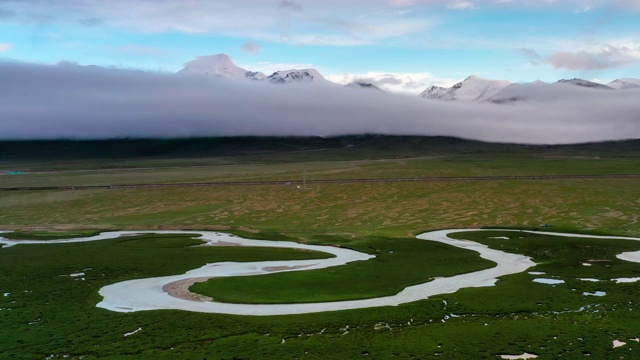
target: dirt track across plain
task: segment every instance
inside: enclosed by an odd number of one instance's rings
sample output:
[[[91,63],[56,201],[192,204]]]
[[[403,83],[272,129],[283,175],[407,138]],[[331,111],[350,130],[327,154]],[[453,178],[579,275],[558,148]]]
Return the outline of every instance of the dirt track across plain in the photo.
[[[532,181],[533,180],[571,180],[594,179],[640,179],[640,174],[613,174],[609,175],[551,175],[529,176],[488,176],[466,177],[429,177],[407,178],[372,178],[338,179],[307,180],[303,183],[307,185],[322,184],[363,183],[388,183],[457,181],[489,181],[512,180]],[[296,180],[279,180],[277,181],[239,181],[205,182],[165,183],[146,184],[142,183],[134,184],[96,185],[89,185],[41,186],[11,187],[1,187],[0,191],[31,191],[54,190],[78,190],[111,189],[152,188],[202,187],[238,186],[274,185],[279,186],[302,185],[303,182]]]

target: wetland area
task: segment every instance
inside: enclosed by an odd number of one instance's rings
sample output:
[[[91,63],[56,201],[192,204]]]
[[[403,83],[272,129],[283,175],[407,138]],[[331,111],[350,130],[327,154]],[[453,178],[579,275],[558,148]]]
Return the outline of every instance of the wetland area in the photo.
[[[159,141],[110,143],[113,149],[126,148],[126,155],[102,159],[90,149],[105,144],[77,143],[49,144],[51,159],[37,160],[20,150],[6,165],[22,174],[0,176],[0,238],[0,316],[6,356],[13,359],[262,358],[409,358],[600,358],[632,358],[638,354],[639,229],[637,223],[640,204],[636,175],[640,175],[640,150],[635,142],[546,147],[487,144],[442,138],[360,137],[329,139],[235,139],[247,150],[240,156],[221,152],[222,145],[212,140],[179,144]],[[157,156],[145,156],[149,148],[167,150]],[[56,189],[14,189],[24,187],[60,186]],[[18,144],[2,144],[4,153]],[[322,183],[310,180],[350,180]],[[382,179],[378,182],[352,180]]]

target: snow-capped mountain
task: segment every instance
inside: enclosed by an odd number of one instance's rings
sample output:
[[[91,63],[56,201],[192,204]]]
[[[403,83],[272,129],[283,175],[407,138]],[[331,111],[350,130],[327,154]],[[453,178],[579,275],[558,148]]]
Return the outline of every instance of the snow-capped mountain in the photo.
[[[557,82],[559,83],[570,84],[583,87],[599,89],[612,89],[611,87],[594,82],[587,80],[576,78],[572,79],[562,79]]]
[[[315,69],[292,69],[290,70],[286,70],[274,72],[274,73],[266,78],[270,82],[275,84],[294,83],[299,83],[322,82],[327,80]]]
[[[606,85],[583,79],[564,79],[550,84],[539,81],[526,84],[512,84],[508,81],[502,80],[491,80],[472,75],[449,88],[431,86],[418,95],[423,98],[447,101],[472,102],[490,102],[500,104],[527,101],[555,101],[562,98],[577,96],[582,93],[579,89],[588,91],[599,90],[609,90],[640,89],[640,79],[626,78],[615,80]],[[236,65],[228,55],[222,53],[213,55],[201,56],[184,64],[178,75],[207,76],[219,78],[238,80],[264,82],[275,84],[306,83],[337,85],[325,79],[316,69],[294,69],[277,71],[268,76],[261,72],[256,72],[245,69]],[[371,83],[360,81],[355,81],[344,86],[349,88],[370,89],[382,90]]]
[[[566,80],[548,84],[541,82],[537,82],[522,84],[513,84],[507,87],[497,94],[486,100],[498,104],[522,102],[554,102],[572,99],[576,100],[584,98],[593,94],[598,94],[607,89],[613,91],[613,88],[585,80],[575,79],[573,80]]]
[[[246,79],[253,80],[262,81],[266,79],[266,75],[263,73],[258,71],[258,72],[247,71],[244,76]]]
[[[455,88],[446,88],[438,86],[431,86],[418,95],[427,99],[435,99],[439,100],[448,101],[456,100],[455,95]]]
[[[530,101],[546,102],[558,100],[576,92],[585,91],[589,91],[585,88],[580,88],[571,84],[559,83],[548,84],[540,81],[522,84],[511,84],[498,93],[487,99],[488,102],[499,104],[503,104]]]
[[[225,54],[217,54],[211,55],[197,57],[195,60],[185,63],[183,68],[177,73],[183,75],[200,75],[213,76],[225,78],[238,79],[263,80],[266,76],[262,73],[258,72],[252,72],[235,65],[229,56]]]
[[[640,79],[630,78],[625,78],[621,79],[618,79],[613,81],[606,85],[614,89],[623,90],[636,88],[640,88]]]
[[[345,87],[359,89],[372,89],[382,91],[380,88],[370,83],[366,82],[359,81],[355,81],[345,85]]]
[[[496,94],[512,83],[504,80],[492,80],[484,79],[473,75],[449,88],[433,86],[422,92],[419,96],[428,99],[433,99],[449,101],[455,100],[460,101],[469,102],[473,101],[478,102],[482,102]]]
[[[184,75],[211,76],[228,79],[239,79],[259,81],[267,81],[274,84],[295,83],[328,82],[316,69],[295,69],[278,71],[268,76],[261,72],[250,71],[235,65],[230,57],[225,54],[214,54],[216,55],[201,56],[192,61],[185,63],[183,68],[177,74]]]

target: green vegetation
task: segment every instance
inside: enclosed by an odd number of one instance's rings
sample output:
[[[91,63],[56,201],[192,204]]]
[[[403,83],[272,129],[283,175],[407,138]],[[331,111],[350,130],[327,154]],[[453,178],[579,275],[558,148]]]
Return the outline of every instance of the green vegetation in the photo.
[[[0,234],[3,237],[7,239],[18,240],[50,240],[65,239],[83,237],[89,237],[97,235],[103,231],[91,231],[42,231],[12,232]]]
[[[20,245],[0,250],[0,296],[0,322],[12,325],[0,327],[0,337],[3,346],[2,357],[17,359],[44,358],[50,354],[63,354],[72,353],[105,356],[115,353],[133,354],[135,350],[127,349],[122,334],[136,329],[127,329],[138,322],[140,317],[114,313],[94,307],[100,298],[97,292],[101,287],[115,282],[143,277],[179,274],[211,262],[228,261],[239,261],[292,260],[329,257],[326,253],[288,249],[240,247],[192,247],[203,242],[188,235],[140,235],[111,240],[81,243],[41,245]],[[170,335],[172,330],[171,322],[164,320],[166,336]],[[113,342],[122,342],[121,346],[110,347]],[[169,317],[176,321],[180,317],[176,314]],[[153,316],[142,316],[152,322]],[[82,273],[82,277],[68,275]]]
[[[606,174],[640,174],[640,141],[633,141],[565,146],[533,146],[485,143],[447,138],[369,136],[365,137],[313,138],[238,138],[159,140],[141,140],[0,142],[0,174],[4,171],[22,171],[24,175],[0,176],[0,187],[33,186],[69,186],[228,181],[302,181],[302,173],[306,170],[308,180],[338,179],[494,176],[530,176],[566,174],[601,175]]]
[[[0,230],[17,230],[32,235],[65,232],[88,235],[99,229],[218,229],[254,237],[343,246],[378,255],[375,260],[306,274],[314,281],[313,294],[302,272],[213,281],[227,287],[212,289],[212,295],[234,296],[237,301],[250,301],[259,288],[264,301],[281,302],[292,297],[302,299],[368,297],[436,276],[482,268],[486,263],[466,252],[412,239],[419,232],[435,229],[493,227],[532,229],[547,224],[546,230],[640,236],[638,178],[600,178],[604,174],[640,174],[640,147],[638,141],[568,146],[522,146],[481,143],[442,138],[384,137],[350,137],[330,139],[279,139],[121,140],[109,142],[0,143],[0,174],[4,169],[22,171],[24,175],[0,175],[0,187],[259,180],[298,181],[290,186],[282,185],[34,191],[0,191]],[[473,288],[401,306],[292,316],[250,317],[168,311],[116,313],[96,308],[99,287],[127,279],[182,273],[211,261],[242,261],[320,257],[326,254],[258,248],[187,247],[200,242],[187,236],[149,236],[75,244],[23,245],[0,249],[0,358],[21,359],[66,358],[77,359],[345,359],[350,358],[393,359],[495,359],[497,354],[535,353],[542,358],[639,358],[640,345],[628,339],[640,336],[638,292],[640,283],[616,284],[608,280],[615,277],[639,277],[640,265],[616,260],[615,253],[640,249],[640,242],[578,239],[527,235],[518,240],[509,232],[464,234],[497,249],[531,256],[539,264],[532,269],[566,280],[558,286],[532,283],[534,276],[525,273],[502,277],[495,287]],[[308,184],[306,189],[296,189],[305,170],[309,179],[441,177],[441,182]],[[530,175],[592,174],[586,179],[447,181],[447,177]],[[604,298],[581,294],[593,291],[606,291]],[[624,347],[612,349],[614,339],[628,342]],[[582,266],[585,260],[609,260]],[[577,278],[598,278],[600,282],[581,281]],[[513,237],[509,240],[489,239],[501,235]],[[67,275],[84,271],[84,279]],[[243,292],[232,294],[234,283]],[[124,337],[140,327],[141,332]]]
[[[396,294],[406,287],[430,281],[435,277],[450,276],[479,270],[496,266],[493,262],[479,258],[477,253],[437,243],[413,239],[372,238],[362,240],[361,246],[354,246],[355,250],[375,254],[376,258],[363,262],[355,262],[347,265],[329,269],[272,274],[256,277],[215,278],[203,283],[197,283],[189,289],[223,302],[258,303],[294,303],[351,300],[378,297]]]
[[[473,240],[487,245],[493,248],[512,253],[522,254],[532,257],[539,264],[531,271],[539,271],[561,277],[575,277],[608,279],[623,277],[640,277],[640,268],[638,264],[617,259],[616,255],[625,252],[640,250],[640,241],[614,241],[606,239],[572,238],[533,234],[525,232],[492,232],[464,232],[452,234],[452,238]],[[500,238],[509,236],[509,240]],[[590,266],[582,265],[586,263]]]

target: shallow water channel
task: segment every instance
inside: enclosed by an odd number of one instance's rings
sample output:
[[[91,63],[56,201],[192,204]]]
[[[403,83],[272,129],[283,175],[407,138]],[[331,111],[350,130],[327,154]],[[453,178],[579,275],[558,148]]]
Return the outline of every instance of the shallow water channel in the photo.
[[[302,271],[342,265],[356,261],[366,261],[376,256],[338,247],[300,244],[294,242],[246,239],[237,236],[218,232],[202,231],[125,231],[107,232],[91,237],[57,240],[38,241],[34,240],[11,240],[0,237],[0,244],[6,247],[22,244],[47,244],[95,241],[137,234],[197,234],[209,246],[241,246],[304,249],[332,253],[335,257],[324,259],[249,262],[222,262],[208,264],[180,275],[147,278],[124,281],[103,287],[98,293],[104,298],[96,306],[118,312],[128,312],[163,309],[172,309],[198,312],[246,315],[276,315],[297,314],[398,305],[424,299],[441,294],[453,293],[462,288],[492,286],[496,283],[498,277],[523,272],[536,265],[529,257],[495,250],[474,241],[450,239],[447,234],[465,231],[484,231],[488,229],[455,229],[428,232],[418,235],[418,239],[438,242],[478,252],[481,257],[496,263],[495,267],[470,273],[435,279],[425,283],[407,287],[395,295],[368,299],[313,303],[279,304],[233,304],[204,300],[187,292],[188,285],[214,277],[250,276],[289,271]],[[640,238],[595,236],[561,233],[531,232],[541,234],[561,236],[636,240]],[[640,251],[617,255],[622,260],[640,262]]]

